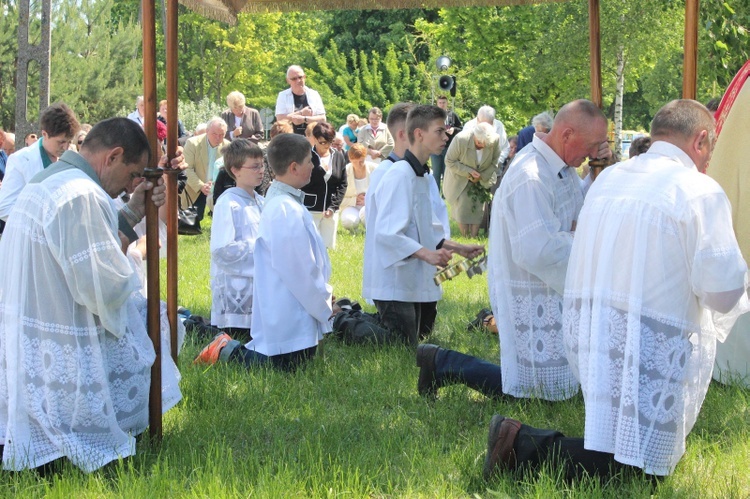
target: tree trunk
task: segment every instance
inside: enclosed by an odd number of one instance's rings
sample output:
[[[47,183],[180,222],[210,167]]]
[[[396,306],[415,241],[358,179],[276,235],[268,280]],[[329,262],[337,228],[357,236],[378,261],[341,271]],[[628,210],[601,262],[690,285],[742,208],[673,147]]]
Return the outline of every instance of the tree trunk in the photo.
[[[617,56],[616,83],[616,89],[614,113],[614,151],[616,160],[620,161],[621,157],[622,143],[622,114],[624,87],[624,73],[625,63],[624,46],[620,45],[618,49]]]

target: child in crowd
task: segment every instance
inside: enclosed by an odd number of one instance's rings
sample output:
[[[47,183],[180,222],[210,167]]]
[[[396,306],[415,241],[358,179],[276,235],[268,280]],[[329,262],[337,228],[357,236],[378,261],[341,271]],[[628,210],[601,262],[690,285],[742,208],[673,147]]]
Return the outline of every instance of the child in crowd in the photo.
[[[263,180],[264,163],[262,150],[247,138],[237,138],[224,151],[224,171],[236,182],[236,186],[227,189],[217,201],[214,210],[211,238],[211,278],[212,300],[211,321],[213,325],[237,339],[250,340],[251,321],[253,300],[254,250],[264,203],[264,198],[254,190]]]
[[[367,151],[366,147],[360,144],[354,144],[348,151],[349,162],[346,166],[346,170],[347,186],[344,197],[340,207],[341,215],[340,219],[342,224],[346,229],[353,230],[361,223],[364,224],[365,216],[365,195],[370,183],[370,175],[378,165],[366,161],[367,155]]]
[[[255,261],[251,324],[252,340],[244,346],[225,333],[219,335],[195,358],[198,363],[214,363],[219,359],[232,362],[240,362],[249,368],[256,365],[267,365],[284,370],[293,370],[315,354],[318,342],[331,328],[332,304],[332,289],[328,282],[332,271],[326,250],[309,212],[303,205],[304,194],[300,189],[309,182],[313,166],[310,145],[302,135],[282,134],[271,140],[267,151],[268,161],[276,176],[267,193],[255,243],[254,257]]]

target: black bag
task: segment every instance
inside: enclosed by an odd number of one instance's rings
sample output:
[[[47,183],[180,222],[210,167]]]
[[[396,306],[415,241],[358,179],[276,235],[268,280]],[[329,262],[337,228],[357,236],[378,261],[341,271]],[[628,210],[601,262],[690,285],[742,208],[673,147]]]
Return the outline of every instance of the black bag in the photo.
[[[198,235],[202,233],[199,222],[197,220],[197,210],[186,191],[184,195],[189,205],[187,208],[182,209],[182,202],[180,198],[178,198],[178,234],[183,235]]]

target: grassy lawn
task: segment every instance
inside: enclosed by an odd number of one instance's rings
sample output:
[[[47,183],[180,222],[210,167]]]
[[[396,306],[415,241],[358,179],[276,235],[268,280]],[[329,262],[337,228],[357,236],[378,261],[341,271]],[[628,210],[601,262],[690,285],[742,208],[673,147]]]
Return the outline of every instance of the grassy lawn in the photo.
[[[688,440],[688,449],[674,474],[655,486],[641,476],[619,478],[607,483],[587,480],[567,485],[553,468],[527,475],[504,475],[486,483],[481,477],[489,419],[498,412],[535,426],[556,428],[572,436],[583,435],[583,398],[554,403],[529,400],[491,401],[464,387],[446,387],[434,403],[420,398],[416,392],[417,370],[413,353],[404,347],[349,347],[332,338],[323,342],[320,355],[306,368],[292,374],[222,365],[196,367],[190,363],[203,344],[189,335],[180,357],[184,400],[164,417],[164,441],[158,446],[141,439],[136,456],[87,475],[67,464],[62,473],[41,479],[35,472],[0,473],[0,497],[250,497],[616,497],[750,497],[750,392],[712,384],[697,423]],[[466,330],[466,324],[488,301],[486,279],[461,276],[446,283],[432,342],[498,362],[498,338]],[[180,304],[200,315],[208,316],[210,309],[208,234],[196,237],[180,237]],[[360,300],[364,236],[340,231],[337,250],[332,251],[334,294]]]

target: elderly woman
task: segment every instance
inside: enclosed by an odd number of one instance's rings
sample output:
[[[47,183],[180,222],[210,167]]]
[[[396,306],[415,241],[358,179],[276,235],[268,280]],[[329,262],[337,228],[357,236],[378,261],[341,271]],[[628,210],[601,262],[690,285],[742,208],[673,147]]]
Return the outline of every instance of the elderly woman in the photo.
[[[312,136],[315,141],[312,160],[314,165],[309,182],[302,190],[305,194],[304,204],[311,213],[321,236],[327,248],[335,249],[336,241],[336,234],[339,216],[339,208],[347,188],[346,160],[342,152],[331,148],[331,143],[335,136],[335,130],[327,121],[315,125],[312,131]]]
[[[264,138],[264,129],[259,112],[256,109],[246,106],[245,96],[240,91],[233,91],[228,94],[226,100],[229,109],[224,111],[221,116],[227,124],[227,131],[225,137],[228,141],[237,138],[246,138],[251,140],[256,143]]]
[[[342,127],[341,132],[343,138],[345,143],[345,152],[348,152],[352,145],[358,142],[357,136],[359,129],[359,117],[355,114],[348,114],[346,122],[346,126]]]
[[[451,205],[451,216],[458,224],[463,236],[477,237],[483,214],[483,203],[489,196],[489,189],[495,184],[499,158],[501,151],[499,139],[492,126],[486,123],[479,123],[473,129],[459,133],[450,145],[446,155],[446,169],[443,190],[446,201]]]
[[[365,147],[360,144],[355,144],[349,149],[348,156],[350,161],[346,166],[347,188],[340,208],[341,214],[340,218],[342,226],[349,230],[354,230],[360,223],[364,224],[365,206],[365,195],[369,185],[370,175],[377,166],[373,163],[366,161],[367,152]]]
[[[369,112],[368,119],[369,123],[359,130],[357,143],[364,145],[367,149],[368,159],[376,163],[379,163],[390,154],[394,147],[394,141],[386,126],[382,121],[383,114],[379,108],[373,107]]]

